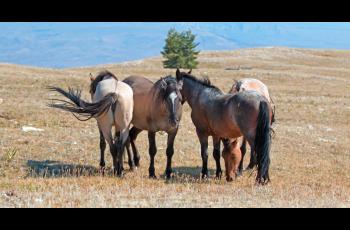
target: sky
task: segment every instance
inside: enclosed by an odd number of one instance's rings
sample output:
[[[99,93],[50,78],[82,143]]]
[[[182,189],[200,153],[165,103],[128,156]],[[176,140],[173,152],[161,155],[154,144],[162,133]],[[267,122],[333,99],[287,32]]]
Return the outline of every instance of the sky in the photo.
[[[350,49],[350,23],[303,23],[299,22],[287,23],[269,22],[265,23],[241,22],[204,22],[179,23],[171,22],[112,22],[52,23],[35,23],[31,22],[23,23],[0,22],[0,63],[10,63],[35,66],[39,67],[64,68],[116,63],[158,56],[165,44],[165,39],[169,29],[174,28],[180,31],[191,29],[192,33],[197,34],[198,50],[231,50],[243,48],[281,46],[305,48]]]

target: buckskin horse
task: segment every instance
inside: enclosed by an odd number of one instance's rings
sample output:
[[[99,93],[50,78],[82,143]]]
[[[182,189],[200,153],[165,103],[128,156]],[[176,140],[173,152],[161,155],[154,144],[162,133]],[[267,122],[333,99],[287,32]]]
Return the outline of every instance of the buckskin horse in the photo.
[[[79,120],[86,121],[92,118],[96,118],[100,134],[100,145],[101,155],[100,166],[105,167],[104,153],[106,146],[105,140],[108,142],[113,160],[114,171],[118,176],[122,176],[123,166],[123,154],[125,146],[129,136],[129,131],[133,113],[134,102],[133,101],[133,92],[130,86],[119,80],[111,72],[105,71],[99,74],[96,78],[91,77],[90,91],[92,103],[84,101],[81,97],[81,91],[79,90],[70,89],[66,91],[58,87],[49,87],[50,90],[57,92],[70,100],[71,102],[65,101],[65,100],[53,99],[55,101],[64,102],[59,104],[55,103],[50,104],[49,106],[71,112]],[[117,136],[113,137],[112,132],[112,128],[114,125]]]
[[[265,184],[269,182],[270,148],[271,141],[270,136],[270,124],[272,116],[272,110],[270,104],[266,98],[255,91],[244,91],[233,95],[224,93],[210,82],[209,78],[203,79],[199,79],[189,73],[182,72],[177,68],[176,75],[177,82],[182,85],[181,94],[183,103],[187,101],[192,110],[191,115],[192,120],[196,128],[197,135],[201,145],[201,153],[203,165],[202,168],[202,177],[208,177],[208,137],[213,136],[214,149],[213,153],[216,163],[216,176],[220,177],[222,173],[220,162],[220,142],[221,138],[226,139],[244,136],[247,140],[252,148],[256,151],[257,159],[256,163],[258,170],[256,182],[260,184]]]
[[[130,131],[130,143],[134,154],[134,158],[136,166],[139,166],[140,155],[136,146],[135,143],[137,136],[141,131],[146,130],[148,131],[149,148],[150,161],[149,172],[149,178],[156,178],[154,164],[154,160],[157,150],[155,136],[157,131],[163,131],[167,132],[168,136],[166,153],[167,157],[166,174],[167,179],[171,177],[172,169],[171,165],[174,152],[174,143],[182,113],[182,98],[180,93],[181,87],[174,77],[168,76],[160,79],[154,83],[146,78],[138,76],[131,76],[123,80],[123,81],[133,89],[134,95],[134,109],[132,122],[133,127]]]

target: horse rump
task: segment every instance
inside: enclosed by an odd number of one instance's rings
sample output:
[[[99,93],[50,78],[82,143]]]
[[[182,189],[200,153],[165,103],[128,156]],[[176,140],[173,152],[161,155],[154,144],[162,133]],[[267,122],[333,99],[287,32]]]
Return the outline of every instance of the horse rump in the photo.
[[[54,103],[48,104],[49,107],[61,109],[72,113],[78,120],[82,121],[86,121],[92,118],[96,118],[107,112],[110,108],[115,109],[117,100],[117,94],[113,93],[107,94],[103,99],[98,102],[94,103],[90,103],[85,101],[81,99],[81,90],[76,90],[69,88],[68,92],[58,87],[51,87],[48,89],[59,93],[70,100],[71,102],[65,100],[55,99],[51,99],[54,101],[61,102],[60,104]]]
[[[260,184],[267,184],[270,180],[269,175],[270,155],[269,157],[270,152],[271,138],[270,131],[271,133],[270,124],[270,115],[269,106],[266,101],[261,101],[259,107],[259,112],[257,120],[257,125],[254,146],[257,159],[258,175],[257,173],[256,181]]]

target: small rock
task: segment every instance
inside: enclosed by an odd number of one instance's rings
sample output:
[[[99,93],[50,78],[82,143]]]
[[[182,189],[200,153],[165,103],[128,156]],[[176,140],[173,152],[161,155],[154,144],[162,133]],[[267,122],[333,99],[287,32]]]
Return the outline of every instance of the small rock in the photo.
[[[22,129],[23,132],[42,132],[45,130],[36,128],[29,126],[23,126]]]
[[[36,197],[35,202],[39,203],[43,203],[43,199],[39,198],[37,198]]]
[[[313,126],[309,124],[308,127],[311,131],[312,130],[315,128]]]
[[[0,99],[0,104],[4,103],[3,102],[3,99],[1,97]]]

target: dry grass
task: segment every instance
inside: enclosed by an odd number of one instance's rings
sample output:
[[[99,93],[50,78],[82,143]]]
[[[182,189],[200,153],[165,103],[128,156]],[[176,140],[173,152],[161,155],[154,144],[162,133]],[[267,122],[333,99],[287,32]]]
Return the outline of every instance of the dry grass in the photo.
[[[148,167],[149,161],[146,133],[142,133],[137,141],[141,154],[141,168],[136,172],[128,172],[123,179],[113,178],[108,170],[104,176],[98,171],[99,153],[99,137],[95,121],[78,122],[72,115],[46,107],[47,101],[52,95],[44,89],[47,85],[80,87],[85,90],[84,97],[88,99],[89,72],[96,73],[100,70],[107,68],[117,74],[121,79],[132,74],[143,75],[155,79],[175,71],[162,69],[160,57],[137,62],[88,68],[57,70],[42,69],[3,64],[0,68],[0,146],[0,207],[7,207],[350,207],[350,139],[350,52],[346,51],[297,49],[281,48],[261,48],[259,49],[247,49],[229,52],[205,52],[200,57],[200,68],[192,73],[198,76],[208,75],[214,83],[226,92],[235,78],[252,77],[260,79],[268,85],[277,108],[276,136],[273,140],[271,174],[272,184],[262,187],[254,186],[254,176],[250,177],[248,173],[232,183],[227,183],[223,178],[220,182],[212,178],[204,182],[199,179],[201,163],[199,144],[189,114],[190,108],[186,105],[179,133],[176,140],[173,164],[177,173],[174,179],[168,182],[164,181],[166,136],[157,134],[158,153],[156,159],[156,172],[159,176],[158,180],[148,179]],[[44,132],[25,133],[20,130],[24,124],[44,129]],[[212,174],[215,167],[212,155],[209,164]],[[111,159],[107,151],[107,164],[111,166]]]

